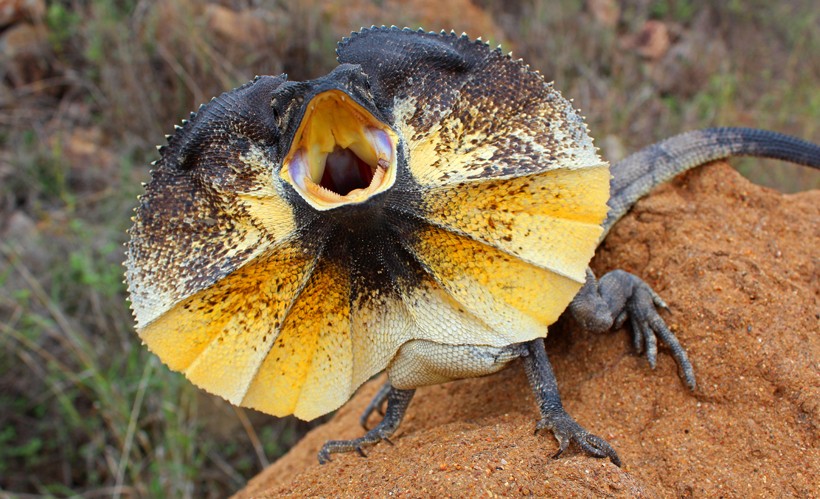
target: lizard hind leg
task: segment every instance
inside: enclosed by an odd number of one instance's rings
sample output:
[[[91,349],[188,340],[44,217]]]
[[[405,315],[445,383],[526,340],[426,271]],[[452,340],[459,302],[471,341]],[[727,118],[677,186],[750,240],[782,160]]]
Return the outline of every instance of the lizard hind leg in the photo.
[[[553,457],[558,458],[573,441],[584,451],[593,456],[601,458],[608,457],[615,466],[621,466],[621,462],[616,452],[607,441],[602,438],[590,433],[574,420],[563,407],[558,390],[557,383],[550,363],[545,350],[543,339],[539,338],[528,343],[528,355],[523,357],[525,372],[532,388],[542,417],[536,426],[536,433],[545,429],[551,430],[559,443],[559,450]]]
[[[387,397],[387,407],[385,416],[379,424],[361,437],[349,440],[332,440],[325,443],[319,453],[318,458],[321,465],[330,461],[330,454],[337,453],[356,451],[362,456],[366,456],[363,449],[384,440],[390,443],[389,439],[399,426],[414,395],[415,389],[404,390],[390,387]]]
[[[628,318],[631,326],[633,343],[638,354],[644,352],[651,367],[655,367],[656,363],[658,338],[666,344],[679,367],[682,380],[693,391],[696,386],[694,370],[682,345],[659,314],[657,308],[669,309],[661,298],[646,282],[636,276],[623,270],[613,270],[597,280],[591,270],[587,269],[586,282],[570,304],[569,308],[574,318],[585,328],[594,332],[606,332],[612,329],[618,329]]]

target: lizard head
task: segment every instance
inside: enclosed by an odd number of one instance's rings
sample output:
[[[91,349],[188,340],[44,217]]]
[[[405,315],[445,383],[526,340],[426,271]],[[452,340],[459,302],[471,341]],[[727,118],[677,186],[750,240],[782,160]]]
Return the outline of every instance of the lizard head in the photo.
[[[324,78],[314,80],[310,86],[295,86],[306,89],[305,94],[295,99],[286,86],[272,104],[277,113],[289,114],[288,105],[296,106],[294,124],[285,134],[285,141],[289,142],[279,175],[287,183],[313,208],[323,211],[350,204],[361,203],[391,188],[396,180],[398,135],[382,119],[370,92],[366,77],[358,65],[341,65]]]

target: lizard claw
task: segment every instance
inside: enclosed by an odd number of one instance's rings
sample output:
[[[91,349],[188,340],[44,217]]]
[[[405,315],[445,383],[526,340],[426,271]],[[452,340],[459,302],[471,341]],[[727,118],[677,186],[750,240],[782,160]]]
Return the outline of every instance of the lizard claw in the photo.
[[[363,436],[355,439],[347,440],[332,440],[325,443],[318,454],[318,460],[321,465],[331,461],[330,454],[355,451],[362,457],[368,457],[363,448],[375,445],[384,439],[382,435],[382,429],[378,426]]]
[[[582,450],[588,454],[598,458],[609,458],[611,462],[621,468],[621,461],[613,447],[607,441],[600,437],[590,433],[581,426],[564,410],[559,413],[551,415],[549,419],[545,417],[540,420],[536,426],[536,433],[547,428],[552,432],[559,444],[559,449],[551,458],[557,459],[573,442]]]
[[[330,457],[330,451],[326,449],[327,445],[326,443],[322,448],[318,454],[318,460],[321,465],[323,465],[333,460]]]
[[[540,431],[546,429],[550,430],[558,441],[559,449],[553,457],[558,458],[573,441],[585,452],[595,457],[602,458],[609,458],[612,463],[620,467],[621,462],[617,454],[610,444],[603,439],[590,433],[574,420],[565,410],[561,402],[555,377],[544,347],[543,340],[538,339],[527,343],[528,355],[524,357],[524,368],[538,404],[541,417],[536,426],[536,434]]]
[[[639,353],[643,351],[642,346],[645,346],[646,356],[650,366],[654,369],[656,365],[657,353],[657,342],[658,338],[666,344],[681,370],[681,377],[688,388],[694,390],[696,386],[694,370],[682,345],[660,316],[655,307],[668,308],[661,298],[644,282],[633,276],[637,281],[630,300],[628,300],[626,305],[632,329],[633,341]]]

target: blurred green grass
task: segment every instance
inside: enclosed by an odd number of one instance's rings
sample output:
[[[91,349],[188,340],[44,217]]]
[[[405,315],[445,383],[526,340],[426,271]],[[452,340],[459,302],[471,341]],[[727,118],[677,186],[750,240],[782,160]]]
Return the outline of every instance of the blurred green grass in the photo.
[[[1,55],[0,76],[0,407],[0,493],[46,496],[217,497],[228,495],[291,445],[310,425],[235,409],[200,392],[178,374],[170,372],[138,343],[125,298],[121,264],[129,217],[162,136],[199,104],[260,74],[288,73],[294,81],[319,76],[334,66],[334,41],[363,24],[394,24],[460,31],[498,41],[551,79],[583,112],[605,156],[612,159],[683,130],[716,125],[757,126],[820,141],[820,58],[819,12],[811,1],[729,1],[718,4],[702,1],[611,1],[621,12],[615,23],[600,19],[594,3],[577,0],[443,3],[364,0],[342,3],[170,0],[166,2],[89,0],[45,2],[43,12],[25,22],[47,33],[32,59]],[[818,174],[778,163],[735,160],[734,164],[755,180],[789,191],[820,187]],[[648,20],[660,20],[668,27],[672,44],[667,55],[655,61],[639,54],[634,41]]]

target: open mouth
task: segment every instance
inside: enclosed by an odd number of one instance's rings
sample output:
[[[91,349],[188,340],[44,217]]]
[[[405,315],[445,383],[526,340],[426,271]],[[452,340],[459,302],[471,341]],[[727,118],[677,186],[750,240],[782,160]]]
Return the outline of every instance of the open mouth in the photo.
[[[327,210],[347,204],[360,203],[392,186],[396,176],[396,153],[397,137],[394,132],[340,90],[329,90],[315,96],[309,103],[282,167],[280,176],[294,187],[301,196],[317,210]]]

